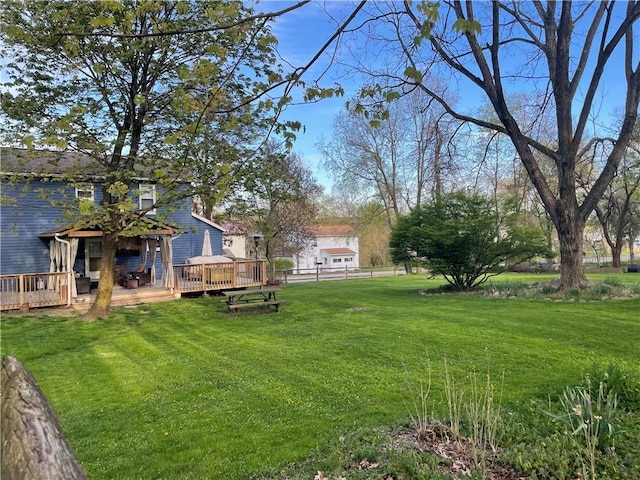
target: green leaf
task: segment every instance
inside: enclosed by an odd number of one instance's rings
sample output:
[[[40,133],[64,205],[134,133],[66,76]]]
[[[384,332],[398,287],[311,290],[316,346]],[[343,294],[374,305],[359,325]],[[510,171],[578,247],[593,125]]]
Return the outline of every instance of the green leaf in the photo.
[[[183,15],[185,15],[189,13],[189,6],[186,2],[182,1],[180,1],[176,3],[176,8],[179,13]]]
[[[465,34],[471,34],[475,35],[481,32],[481,26],[479,22],[474,20],[459,19],[453,24],[452,29],[455,31]]]
[[[95,28],[109,27],[114,25],[116,20],[112,17],[97,16],[99,17],[95,17],[90,20],[90,24]]]
[[[425,18],[421,24],[420,29],[420,34],[414,38],[414,46],[420,46],[423,40],[430,37],[433,27],[440,17],[440,6],[439,2],[427,1],[423,1],[417,5],[417,10],[424,14]]]
[[[404,71],[404,75],[408,77],[409,79],[414,81],[416,83],[421,83],[423,78],[422,73],[412,66],[408,66]]]
[[[33,147],[33,143],[35,139],[36,138],[32,135],[29,135],[22,140],[22,142],[28,149],[32,149]]]
[[[400,93],[396,91],[389,91],[384,94],[386,102],[390,103],[394,100],[400,98]]]

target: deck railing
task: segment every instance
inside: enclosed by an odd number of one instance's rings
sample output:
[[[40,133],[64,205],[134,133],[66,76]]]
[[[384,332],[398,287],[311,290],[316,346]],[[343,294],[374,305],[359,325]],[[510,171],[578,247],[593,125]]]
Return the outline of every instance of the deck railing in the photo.
[[[175,287],[180,293],[219,290],[266,285],[266,263],[261,260],[239,260],[226,263],[204,264],[194,264],[174,265]]]
[[[11,275],[0,275],[0,310],[8,310],[26,308],[67,305],[70,293],[68,289],[70,274],[65,272],[46,273]]]
[[[261,260],[240,260],[226,263],[174,265],[175,287],[179,293],[193,292],[203,292],[266,285],[266,262]],[[0,310],[12,310],[52,306],[60,306],[69,304],[70,300],[69,281],[71,274],[64,272],[48,273],[9,275],[0,275]]]

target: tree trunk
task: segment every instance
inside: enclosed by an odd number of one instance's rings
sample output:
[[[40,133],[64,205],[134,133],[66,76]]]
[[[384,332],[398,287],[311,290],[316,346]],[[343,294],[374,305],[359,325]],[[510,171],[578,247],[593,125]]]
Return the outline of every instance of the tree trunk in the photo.
[[[115,262],[118,240],[116,234],[105,234],[103,238],[102,253],[102,257],[100,261],[100,278],[94,302],[84,317],[89,320],[93,320],[97,318],[105,318],[108,316],[110,307],[114,281]]]
[[[442,163],[441,159],[442,157],[443,135],[437,122],[435,126],[436,143],[434,150],[433,166],[434,182],[432,196],[435,201],[440,201],[443,191],[442,168]]]
[[[413,274],[413,270],[411,262],[407,261],[405,261],[404,264],[405,273],[408,274],[408,275]]]
[[[558,208],[559,212],[554,221],[559,239],[560,246],[561,262],[560,270],[561,274],[561,282],[560,289],[564,290],[581,287],[587,279],[584,274],[583,259],[583,241],[584,225],[579,219],[579,215],[566,209]]]
[[[277,285],[278,283],[276,268],[276,266],[273,258],[269,258],[266,254],[265,256],[267,263],[267,283],[270,285]]]
[[[56,416],[32,374],[15,358],[7,356],[2,359],[1,372],[1,475],[4,480],[74,479],[87,479],[86,475],[81,465],[77,460],[73,451],[63,434]]]
[[[611,248],[612,256],[612,266],[615,267],[621,267],[621,258],[622,248],[624,243],[623,239],[616,242],[616,244]]]
[[[554,227],[553,222],[545,210],[543,213],[545,217],[545,221],[543,225],[544,231],[547,247],[550,252],[553,252],[553,237],[552,239]],[[554,254],[550,253],[550,255],[547,259],[548,265],[551,266],[554,262]]]

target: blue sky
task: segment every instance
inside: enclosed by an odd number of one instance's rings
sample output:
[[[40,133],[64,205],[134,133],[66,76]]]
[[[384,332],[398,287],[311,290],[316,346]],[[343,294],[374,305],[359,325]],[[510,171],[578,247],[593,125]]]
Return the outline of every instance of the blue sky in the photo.
[[[328,193],[332,182],[320,166],[322,158],[315,144],[323,137],[330,139],[334,119],[349,98],[355,94],[359,85],[340,77],[340,71],[335,67],[327,70],[334,48],[330,48],[303,77],[304,82],[312,82],[318,79],[321,86],[329,87],[338,82],[345,90],[345,96],[327,99],[313,104],[296,104],[289,106],[283,117],[288,120],[296,120],[303,123],[305,129],[297,132],[297,139],[293,150],[304,158]],[[297,67],[307,64],[337,29],[337,23],[352,11],[354,2],[334,1],[314,1],[281,17],[272,25],[272,30],[279,43],[278,48],[282,56],[293,65]],[[276,11],[298,3],[294,1],[270,0],[262,0],[255,9],[262,11]],[[299,89],[298,96],[303,93]]]

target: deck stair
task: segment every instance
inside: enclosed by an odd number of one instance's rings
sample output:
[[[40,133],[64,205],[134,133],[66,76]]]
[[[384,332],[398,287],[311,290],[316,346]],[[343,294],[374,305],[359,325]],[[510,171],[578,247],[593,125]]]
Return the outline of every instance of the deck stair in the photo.
[[[181,297],[180,293],[174,290],[173,294],[170,289],[154,286],[146,286],[135,289],[129,289],[118,286],[114,286],[111,301],[111,307],[136,305],[155,302],[170,301]],[[91,294],[86,294],[80,295],[73,300],[71,305],[75,310],[84,311],[88,309],[95,299],[96,290],[94,288]]]

